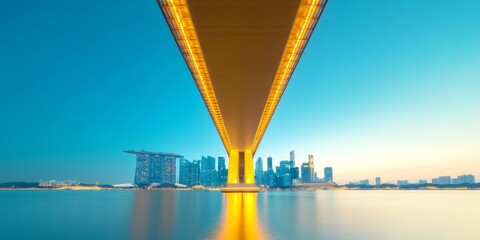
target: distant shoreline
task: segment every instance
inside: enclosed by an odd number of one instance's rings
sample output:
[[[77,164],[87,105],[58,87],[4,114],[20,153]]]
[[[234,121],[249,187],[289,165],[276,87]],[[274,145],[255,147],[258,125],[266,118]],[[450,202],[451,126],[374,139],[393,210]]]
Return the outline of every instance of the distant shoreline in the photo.
[[[5,183],[0,183],[0,190],[56,190],[54,191],[65,190],[73,191],[80,190],[90,191],[97,190],[167,190],[190,191],[220,191],[221,187],[206,187],[201,185],[190,187],[180,187],[173,184],[157,186],[118,186],[106,184],[87,184],[83,183],[56,185],[45,185],[35,182],[7,182]],[[354,185],[350,184],[344,185],[338,185],[334,183],[325,184],[321,183],[317,184],[311,183],[307,183],[303,185],[284,187],[270,187],[260,186],[261,191],[298,191],[321,190],[480,190],[480,183],[468,183],[455,185],[423,184],[396,185],[392,184],[372,185]]]
[[[181,188],[120,188],[0,188],[0,191],[123,191],[127,190],[132,191],[220,191],[220,189],[203,189]],[[417,188],[413,189],[397,188],[348,188],[339,187],[335,188],[310,188],[288,189],[262,189],[261,192],[264,191],[315,191],[319,190],[328,191],[429,191],[460,190],[465,191],[476,190],[480,190],[480,188],[468,188],[464,187],[460,188]]]

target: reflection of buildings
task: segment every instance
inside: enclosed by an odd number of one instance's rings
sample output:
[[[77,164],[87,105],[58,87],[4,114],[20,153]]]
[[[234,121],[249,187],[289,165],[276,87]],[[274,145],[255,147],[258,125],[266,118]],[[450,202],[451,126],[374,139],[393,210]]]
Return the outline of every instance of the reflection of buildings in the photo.
[[[142,240],[145,239],[206,239],[218,222],[221,216],[222,206],[222,197],[220,191],[188,191],[152,190],[146,191],[140,190],[138,191],[132,191],[133,197],[131,219],[130,235],[126,239]]]
[[[221,223],[214,235],[211,239],[217,239],[221,240],[226,239],[230,240],[241,239],[268,239],[270,238],[263,229],[257,214],[257,193],[229,193],[224,195],[226,201],[223,216],[220,222]]]
[[[148,185],[152,183],[167,184],[175,184],[176,180],[176,158],[180,158],[184,156],[172,153],[151,152],[140,150],[138,151],[134,150],[124,151],[124,152],[134,154],[136,154],[136,169],[134,183],[138,185]]]

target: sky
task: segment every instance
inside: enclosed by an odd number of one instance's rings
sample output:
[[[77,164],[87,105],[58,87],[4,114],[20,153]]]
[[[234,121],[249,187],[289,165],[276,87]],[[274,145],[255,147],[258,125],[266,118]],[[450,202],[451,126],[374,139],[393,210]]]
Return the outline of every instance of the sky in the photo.
[[[327,5],[283,96],[254,158],[272,156],[275,164],[289,158],[289,151],[295,149],[297,165],[307,161],[307,154],[315,155],[315,166],[321,178],[323,167],[330,166],[334,168],[334,179],[339,183],[381,177],[385,183],[405,179],[411,182],[446,175],[474,174],[480,180],[480,23],[480,0],[462,0],[384,1],[330,0]],[[73,179],[82,182],[125,183],[134,181],[135,157],[122,151],[132,149],[180,153],[190,160],[200,159],[202,155],[227,156],[211,119],[156,1],[105,0],[101,1],[34,1],[0,0],[0,182]]]

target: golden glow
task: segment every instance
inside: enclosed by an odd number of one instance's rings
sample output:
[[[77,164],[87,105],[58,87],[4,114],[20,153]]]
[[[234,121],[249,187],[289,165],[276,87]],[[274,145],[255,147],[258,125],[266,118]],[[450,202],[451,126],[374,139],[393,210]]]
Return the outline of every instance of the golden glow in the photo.
[[[271,89],[258,127],[252,145],[252,151],[255,152],[264,134],[274,112],[283,93],[303,51],[326,3],[326,0],[302,0],[299,8],[291,31],[278,69]]]
[[[263,229],[257,215],[257,193],[230,193],[224,195],[226,201],[225,205],[226,205],[220,226],[214,235],[211,239],[227,239],[231,240],[242,239],[270,239]]]
[[[213,87],[204,57],[187,4],[186,0],[158,0],[158,2],[178,45],[191,72],[194,77],[195,81],[218,131],[227,152],[231,151],[231,145],[220,110],[214,91]]]
[[[231,184],[235,184],[239,183],[239,170],[238,172],[239,166],[239,154],[238,150],[231,150],[229,153],[229,163],[228,174],[227,183]]]
[[[245,168],[244,177],[245,184],[255,184],[254,177],[253,159],[253,155],[251,150],[246,150],[244,156],[245,156],[244,163]]]

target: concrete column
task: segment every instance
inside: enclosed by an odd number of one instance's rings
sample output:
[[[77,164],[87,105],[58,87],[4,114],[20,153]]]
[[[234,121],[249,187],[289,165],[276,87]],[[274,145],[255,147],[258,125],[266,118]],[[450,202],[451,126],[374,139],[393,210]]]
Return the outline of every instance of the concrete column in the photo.
[[[239,152],[236,150],[231,150],[229,153],[228,175],[227,182],[229,184],[238,184],[239,182]]]
[[[246,150],[244,153],[244,183],[247,184],[255,184],[254,177],[253,157],[252,151],[250,150]]]
[[[223,189],[222,187],[222,192],[228,193],[229,192],[257,192],[261,189],[255,185],[254,178],[253,159],[253,155],[251,150],[240,151],[236,150],[232,150],[229,154],[229,160],[228,175],[227,184]]]

